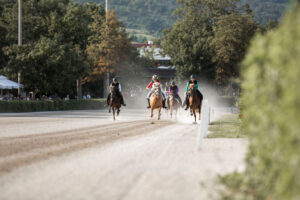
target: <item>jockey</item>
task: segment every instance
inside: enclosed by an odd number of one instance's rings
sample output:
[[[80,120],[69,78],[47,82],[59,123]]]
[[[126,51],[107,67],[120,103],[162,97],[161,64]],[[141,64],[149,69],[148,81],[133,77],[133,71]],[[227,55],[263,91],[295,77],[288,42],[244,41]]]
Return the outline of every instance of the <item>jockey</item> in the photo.
[[[196,89],[195,87],[198,97],[200,98],[198,99],[203,99],[203,97],[199,90],[198,89],[199,85],[195,75],[191,75],[190,78],[189,82],[187,83],[186,90],[186,97],[184,102],[183,105],[183,107],[185,103],[186,105],[185,111],[186,110],[187,110],[189,106],[189,102],[188,98],[189,98],[187,94],[189,89],[190,84],[194,84],[196,85]]]
[[[177,99],[179,101],[180,105],[182,105],[182,101],[179,95],[178,96],[179,89],[177,85],[176,85],[174,81],[173,80],[170,87],[169,85],[169,92],[168,90],[169,94],[173,93],[176,100]]]
[[[147,95],[147,99],[146,97],[148,103],[148,107],[146,108],[150,108],[151,107],[150,104],[150,98],[154,91],[152,87],[152,89],[150,89],[153,85],[155,82],[162,83],[159,80],[158,76],[157,75],[153,75],[152,78],[151,82],[150,82],[146,88],[148,90],[150,90]],[[163,99],[163,108],[167,108],[165,106],[165,99],[166,101],[165,95],[163,91],[161,91]]]
[[[115,87],[117,87],[119,92],[119,94],[121,98],[121,105],[126,106],[126,104],[124,102],[123,96],[121,92],[122,91],[121,89],[121,85],[116,78],[113,78],[113,80],[110,86]],[[110,92],[107,98],[107,105],[109,105],[110,98],[111,96],[111,92]]]

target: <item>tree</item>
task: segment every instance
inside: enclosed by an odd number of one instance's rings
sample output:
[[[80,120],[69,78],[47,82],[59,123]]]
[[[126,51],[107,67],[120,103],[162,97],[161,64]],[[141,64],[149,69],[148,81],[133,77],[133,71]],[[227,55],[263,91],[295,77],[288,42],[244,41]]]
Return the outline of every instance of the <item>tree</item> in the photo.
[[[246,170],[238,176],[233,175],[228,183],[231,188],[226,191],[234,191],[228,199],[300,199],[300,144],[299,146],[300,137],[299,133],[300,125],[299,121],[300,117],[299,111],[300,107],[299,101],[300,97],[300,92],[299,88],[300,80],[300,70],[299,66],[300,60],[300,5],[290,10],[278,28],[263,35],[258,35],[252,43],[246,58],[243,62],[243,81],[242,86],[243,90],[242,99],[243,118],[242,123],[243,131],[249,135],[249,148],[246,161]]]
[[[59,1],[53,0],[43,0],[39,1],[31,0],[24,1],[23,8],[23,47],[16,46],[17,40],[17,4],[13,1],[7,0],[3,5],[4,9],[0,19],[6,26],[6,43],[5,52],[8,59],[7,63],[3,70],[11,79],[16,79],[16,72],[20,71],[22,75],[22,82],[27,90],[33,91],[37,93],[49,95],[55,93],[62,96],[75,93],[75,80],[83,77],[87,70],[88,63],[86,61],[84,52],[89,34],[88,27],[90,18],[85,7],[73,4],[66,0]]]
[[[218,17],[216,21],[213,25],[213,30],[214,36],[212,40],[211,45],[214,51],[213,60],[216,64],[216,82],[220,84],[226,83],[232,78],[238,78],[240,71],[239,63],[243,60],[244,57],[251,38],[252,38],[256,31],[258,26],[256,22],[255,22],[251,13],[243,12],[232,12],[230,14]]]
[[[121,66],[128,64],[136,54],[136,50],[132,47],[131,42],[125,30],[124,26],[121,22],[117,20],[116,14],[112,11],[107,13],[107,24],[103,15],[95,14],[93,17],[94,20],[90,27],[91,30],[94,34],[89,37],[89,44],[87,48],[87,53],[90,61],[92,65],[92,76],[89,77],[89,79],[98,78],[106,72],[116,73],[118,71],[122,70]]]
[[[215,67],[218,62],[220,66],[226,63],[233,66],[244,56],[245,47],[249,42],[249,37],[253,35],[253,30],[256,23],[247,14],[243,14],[237,9],[235,0],[182,0],[178,2],[184,5],[175,12],[180,18],[173,26],[173,27],[165,31],[162,38],[162,45],[166,54],[170,55],[175,66],[178,74],[182,76],[187,76],[192,73],[197,74],[207,79],[214,80],[217,73],[216,69],[220,69],[225,70],[225,67]],[[226,51],[224,47],[225,42],[227,47],[232,47],[232,53]],[[235,27],[234,30],[238,30],[238,34],[229,29],[234,25],[230,23],[233,22]],[[227,66],[226,70],[230,71],[234,68]],[[225,73],[232,75],[235,73],[238,74],[236,69],[234,73],[227,72]],[[227,32],[225,37],[222,33],[223,31]],[[228,54],[232,57],[227,59]],[[246,32],[251,30],[249,34]],[[237,58],[233,58],[233,56],[237,56]],[[247,33],[246,36],[242,34]],[[227,45],[228,41],[231,43]],[[248,24],[242,24],[246,22]],[[223,59],[221,62],[221,56]]]

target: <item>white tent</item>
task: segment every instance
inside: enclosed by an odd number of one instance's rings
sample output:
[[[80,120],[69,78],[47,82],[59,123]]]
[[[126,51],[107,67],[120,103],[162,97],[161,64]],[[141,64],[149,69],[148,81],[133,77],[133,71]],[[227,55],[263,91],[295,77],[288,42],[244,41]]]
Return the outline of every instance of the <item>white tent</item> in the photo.
[[[24,86],[8,79],[7,78],[7,77],[0,75],[0,89],[18,89],[23,87]]]

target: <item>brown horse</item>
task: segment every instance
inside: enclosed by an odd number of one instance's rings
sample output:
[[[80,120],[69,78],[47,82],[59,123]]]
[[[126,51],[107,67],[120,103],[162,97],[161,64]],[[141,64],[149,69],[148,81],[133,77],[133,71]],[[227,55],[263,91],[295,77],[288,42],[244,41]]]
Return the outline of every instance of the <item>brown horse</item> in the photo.
[[[150,98],[151,115],[150,115],[152,119],[153,115],[153,112],[156,108],[158,111],[158,120],[160,120],[161,111],[162,107],[163,101],[161,90],[160,84],[158,83],[154,83],[153,85],[154,91]]]
[[[170,115],[172,119],[173,111],[175,111],[175,118],[177,118],[177,114],[178,110],[181,106],[179,102],[176,98],[174,93],[171,92],[169,95],[169,103]]]
[[[196,85],[194,84],[190,84],[188,94],[189,96],[188,101],[189,99],[189,104],[190,110],[194,116],[195,121],[193,122],[196,123],[197,123],[196,118],[196,114],[198,111],[199,115],[199,121],[201,118],[201,109],[203,97],[200,99],[197,94],[196,87]]]
[[[117,113],[117,117],[119,115],[121,106],[121,98],[120,93],[118,88],[116,87],[111,86],[110,89],[111,95],[109,105],[110,106],[109,111],[112,109],[113,113],[113,118],[115,121],[115,113]]]

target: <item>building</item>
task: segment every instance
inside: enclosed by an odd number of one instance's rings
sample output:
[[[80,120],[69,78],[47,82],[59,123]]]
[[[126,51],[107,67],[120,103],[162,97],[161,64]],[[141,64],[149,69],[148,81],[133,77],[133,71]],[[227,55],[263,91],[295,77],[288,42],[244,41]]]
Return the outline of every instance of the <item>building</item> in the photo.
[[[140,56],[147,56],[154,60],[155,65],[154,66],[150,66],[146,69],[145,78],[151,78],[153,74],[155,74],[159,76],[162,81],[169,81],[175,78],[176,74],[176,70],[171,61],[171,57],[162,53],[162,50],[159,45],[154,45],[152,41],[148,41],[148,43],[137,43],[132,45],[138,50]]]

